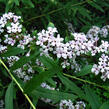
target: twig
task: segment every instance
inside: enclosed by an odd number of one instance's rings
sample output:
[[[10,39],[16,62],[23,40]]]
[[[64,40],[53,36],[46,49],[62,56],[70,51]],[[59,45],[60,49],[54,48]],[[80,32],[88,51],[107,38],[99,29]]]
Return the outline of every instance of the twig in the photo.
[[[24,95],[32,107],[34,109],[36,109],[36,107],[35,107],[30,99],[27,94],[25,94],[23,89],[16,79],[15,78],[7,67],[1,59],[0,58],[0,62],[8,72],[11,77],[17,85]]]
[[[68,77],[74,79],[81,81],[85,83],[87,83],[98,87],[109,91],[109,88],[105,86],[102,86],[98,84],[85,80],[82,79],[74,76],[72,76],[68,74],[63,73],[63,75]]]
[[[31,18],[24,22],[25,23],[29,22],[35,19],[40,18],[44,16],[52,14],[62,10],[68,8],[66,7],[61,7],[63,8],[59,8],[59,9],[48,12],[48,13],[37,16]],[[75,6],[84,4],[88,2],[92,2],[92,0],[88,0],[75,4],[71,5],[72,7]]]

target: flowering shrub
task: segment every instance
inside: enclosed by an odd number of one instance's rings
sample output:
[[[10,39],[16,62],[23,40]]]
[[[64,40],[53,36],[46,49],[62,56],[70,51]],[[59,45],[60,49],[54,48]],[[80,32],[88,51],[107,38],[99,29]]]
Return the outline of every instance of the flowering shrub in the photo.
[[[105,101],[109,98],[108,90],[109,91],[108,87],[109,71],[109,55],[108,57],[109,47],[108,39],[109,24],[101,28],[94,26],[86,33],[82,33],[72,32],[69,37],[62,38],[57,29],[51,22],[46,29],[39,32],[35,30],[28,32],[24,26],[22,25],[23,21],[21,17],[16,15],[10,12],[2,15],[0,19],[0,62],[1,78],[4,76],[9,79],[8,82],[10,82],[9,86],[5,89],[1,91],[4,94],[0,94],[0,108],[4,108],[4,103],[5,101],[5,109],[11,109],[18,108],[19,100],[19,96],[17,96],[17,93],[20,93],[16,86],[17,85],[20,89],[30,104],[33,109],[36,109],[37,105],[40,107],[39,102],[43,103],[48,104],[53,108],[66,109],[108,109],[104,107],[109,105],[109,103]],[[20,107],[26,109],[23,103],[20,103],[23,105]],[[0,88],[3,88],[3,85],[1,83]],[[3,103],[4,95],[5,91],[5,98]],[[13,100],[16,99],[16,102]]]

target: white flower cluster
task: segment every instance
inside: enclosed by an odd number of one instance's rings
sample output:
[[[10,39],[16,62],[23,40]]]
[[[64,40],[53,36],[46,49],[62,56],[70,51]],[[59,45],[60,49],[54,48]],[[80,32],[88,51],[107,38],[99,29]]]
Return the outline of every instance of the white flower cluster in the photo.
[[[64,39],[60,37],[60,35],[58,33],[56,28],[48,27],[47,32],[46,30],[42,30],[42,31],[38,33],[38,40],[36,41],[36,45],[38,45],[42,48],[39,49],[43,52],[41,53],[44,54],[48,56],[51,54],[49,53],[55,54],[59,59],[61,58],[63,60],[61,64],[63,68],[66,68],[67,66],[71,66],[71,68],[75,67],[76,64],[72,65],[71,61],[70,63],[69,60],[69,59],[73,61],[75,60],[77,56],[81,56],[82,54],[86,54],[90,52],[92,56],[95,56],[96,54],[101,52],[102,53],[108,53],[109,47],[109,43],[107,41],[103,41],[102,39],[101,44],[102,45],[98,45],[99,38],[99,34],[103,33],[104,27],[108,32],[109,26],[107,26],[109,25],[105,26],[101,29],[99,27],[95,26],[94,26],[90,29],[86,35],[83,33],[72,33],[73,37],[74,35],[74,40],[72,40],[66,43],[63,43],[63,41]],[[104,37],[103,34],[102,36]],[[106,35],[108,35],[107,33]]]
[[[92,26],[92,27],[87,33],[87,37],[91,39],[94,37],[98,37],[99,31],[100,33],[100,28],[96,26]]]
[[[8,36],[8,34],[6,34],[5,37],[4,43],[9,45],[14,46],[14,45],[16,42],[16,40]]]
[[[14,63],[20,59],[18,56],[9,56],[11,57],[7,57],[7,61],[9,65],[9,67],[13,66]]]
[[[102,37],[106,38],[108,34],[109,29],[109,25],[104,26],[103,29],[102,27],[100,32],[101,36]]]
[[[25,49],[25,46],[29,44],[33,39],[34,38],[30,37],[30,34],[26,35],[22,35],[18,36],[18,35],[15,37],[10,37],[10,35],[6,34],[5,37],[4,43],[12,46],[16,46],[15,45],[17,42],[17,47],[24,49]]]
[[[94,45],[95,41],[96,41],[95,39],[91,40],[88,40],[87,36],[85,34],[81,33],[73,33],[74,38],[75,39],[66,43],[63,43],[63,41],[64,39],[60,37],[61,36],[57,33],[57,29],[56,28],[48,27],[47,31],[43,30],[42,31],[38,33],[38,38],[36,42],[36,45],[38,45],[42,48],[39,49],[43,52],[41,53],[44,54],[48,56],[49,56],[50,53],[54,54],[59,58],[63,59],[63,62],[61,64],[64,69],[65,67],[70,66],[70,63],[68,61],[68,59],[73,60],[77,59],[76,58],[76,56],[80,56],[81,54],[85,54],[90,51],[93,54],[91,55],[95,55],[97,51],[95,48],[97,47],[95,46]]]
[[[27,45],[31,42],[32,42],[33,39],[30,35],[31,34],[25,35],[24,35],[22,40],[19,40],[19,44],[16,46],[20,48],[25,49],[26,44]],[[28,47],[29,47],[29,46],[28,45]]]
[[[57,32],[56,28],[52,28],[50,27],[49,26],[48,31],[42,30],[42,32],[38,33],[38,39],[36,43],[36,44],[41,46],[43,48],[40,49],[44,54],[49,55],[48,51],[49,53],[49,51],[53,51],[53,46],[55,46],[55,41],[52,41],[56,38],[53,37],[55,32]]]
[[[96,74],[94,75],[99,75],[97,74],[102,73],[101,80],[102,78],[104,82],[106,79],[109,79],[109,56],[104,54],[102,54],[100,58],[99,57],[99,61],[98,64],[94,64],[93,67],[91,71],[93,71],[91,72]]]
[[[85,109],[86,106],[84,102],[82,101],[78,101],[77,103],[76,101],[75,109]]]
[[[103,41],[102,39],[101,44],[97,49],[97,52],[100,53],[100,52],[103,53],[108,53],[109,51],[109,45],[108,41]]]
[[[35,72],[32,68],[30,64],[26,63],[28,64],[23,65],[23,67],[21,68],[19,68],[13,71],[15,74],[25,82],[30,80],[33,76],[33,75]]]
[[[83,33],[73,33],[74,38],[75,39],[70,42],[70,47],[71,45],[72,51],[74,51],[78,57],[79,56],[82,54],[85,54],[89,52],[90,51],[92,55],[94,55],[93,52],[94,51],[96,47],[94,46],[95,40],[96,39],[90,40],[88,40],[87,36]]]
[[[2,53],[7,50],[7,46],[4,46],[0,44],[0,53]]]
[[[60,105],[60,109],[75,109],[73,104],[71,100],[61,100],[60,104],[58,105]]]
[[[22,31],[22,25],[19,23],[20,21],[19,21],[21,18],[20,16],[13,15],[15,14],[10,12],[8,13],[3,14],[3,16],[0,18],[0,33],[3,33],[4,31],[6,31],[7,33],[17,33],[17,32],[19,33],[20,32]],[[7,26],[5,27],[5,26]],[[6,29],[6,30],[5,30]]]
[[[41,87],[51,90],[55,90],[55,88],[53,87],[51,87],[46,83],[45,82],[41,84]]]
[[[22,27],[23,29],[21,22],[21,17],[19,16],[14,15],[14,13],[8,12],[10,13],[5,13],[0,19],[0,34],[4,32],[5,34],[2,35],[5,36],[0,38],[2,38],[1,40],[3,45],[3,41],[5,46],[7,43],[7,47],[9,45],[14,46],[21,47],[19,48],[25,49],[25,46],[29,44],[33,39],[30,35],[31,34],[27,34],[26,36],[25,32],[23,35],[22,31]],[[2,49],[4,49],[3,46]]]
[[[30,64],[28,63],[22,66],[24,67],[20,68],[19,68],[13,71],[15,74],[25,82],[31,79],[33,75],[35,72],[32,68]],[[19,60],[21,58],[17,56],[11,56],[6,58],[9,65],[9,67],[13,66],[15,62]]]
[[[92,26],[92,27],[87,33],[87,37],[91,39],[94,37],[98,37],[100,35],[102,37],[106,38],[108,34],[109,29],[109,25],[107,25],[105,26],[100,29],[100,28],[96,26]]]
[[[73,104],[71,100],[61,100],[60,104],[58,105],[60,105],[60,109],[85,109],[85,107],[86,107],[84,102],[82,101],[77,102],[76,105]]]
[[[7,46],[3,46],[1,43],[2,40],[0,38],[0,53],[1,53],[7,50]]]
[[[2,100],[0,100],[0,109],[5,109],[4,106],[4,101]]]
[[[15,23],[12,22],[10,26],[7,27],[7,32],[10,33],[18,33],[16,32],[20,33],[22,30],[22,26],[19,22]]]
[[[89,53],[91,53],[92,56],[94,56],[98,53],[106,53],[106,55],[109,51],[109,45],[108,41],[103,41],[102,39],[100,43],[99,38],[99,37],[106,38],[108,34],[109,29],[109,25],[107,25],[102,28],[100,28],[96,26],[94,26],[88,31],[86,35],[83,33],[72,33],[72,34],[74,37],[74,39],[69,41],[66,43],[64,43],[64,38],[61,38],[60,35],[55,27],[48,27],[47,30],[43,30],[37,34],[38,36],[36,43],[36,45],[39,45],[40,47],[40,51],[42,51],[40,55],[44,54],[52,58],[52,55],[54,55],[58,58],[60,59],[61,64],[63,68],[69,67],[74,70],[76,71],[80,71],[81,65],[79,65],[76,61],[76,59],[82,55]],[[15,14],[10,12],[5,14],[0,18],[0,34],[2,35],[3,31],[4,33],[2,38],[1,36],[0,43],[0,53],[1,53],[7,50],[8,46],[14,46],[19,47],[23,49],[30,47],[31,42],[35,40],[35,37],[31,37],[30,34],[25,34],[28,32],[22,33],[22,28],[23,28],[20,22],[21,22],[21,17],[19,16],[13,15]],[[24,81],[29,80],[29,77],[28,77],[21,67],[14,72],[21,78],[28,78]],[[12,61],[16,61],[19,59],[15,57],[9,57],[8,60],[10,64],[8,65],[10,66],[14,65]],[[40,66],[44,66],[39,62],[39,60],[36,60],[36,64]],[[30,50],[26,55],[26,56],[30,56]],[[103,79],[106,77],[102,76]],[[28,68],[32,67],[29,65],[30,67]],[[34,72],[36,71],[31,71]],[[28,66],[28,64],[26,65]],[[103,74],[104,76],[104,73]]]

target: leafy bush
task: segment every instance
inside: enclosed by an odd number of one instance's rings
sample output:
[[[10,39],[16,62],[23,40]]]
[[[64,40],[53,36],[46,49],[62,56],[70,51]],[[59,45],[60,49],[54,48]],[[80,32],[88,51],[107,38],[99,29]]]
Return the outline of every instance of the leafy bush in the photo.
[[[109,105],[108,100],[109,96],[108,92],[109,90],[108,86],[109,72],[109,55],[108,57],[109,49],[109,42],[108,44],[109,37],[108,33],[109,27],[107,20],[108,16],[107,11],[108,13],[108,0],[103,1],[93,0],[95,1],[87,0],[89,1],[77,0],[70,1],[56,0],[57,1],[49,0],[42,0],[38,1],[32,0],[1,0],[1,6],[5,8],[5,14],[4,14],[4,9],[1,8],[0,29],[0,72],[1,70],[0,79],[0,108],[11,109],[25,109],[32,108],[34,109],[47,107],[45,108],[56,109],[56,108],[63,109],[108,109]],[[13,14],[14,11],[17,15]]]

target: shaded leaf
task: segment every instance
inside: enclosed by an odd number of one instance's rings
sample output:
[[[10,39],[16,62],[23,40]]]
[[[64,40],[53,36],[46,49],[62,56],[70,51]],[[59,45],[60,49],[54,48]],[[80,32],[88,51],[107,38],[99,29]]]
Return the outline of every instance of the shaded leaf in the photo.
[[[92,2],[88,2],[90,5],[98,10],[101,10],[99,11],[104,12],[103,8],[96,4],[97,3]]]
[[[49,69],[53,71],[51,72],[61,72],[62,70],[62,69],[58,64],[58,62],[54,61],[54,60],[49,58],[49,57],[42,55],[44,56],[42,56],[38,59],[43,63],[45,67],[49,70]]]
[[[40,73],[40,72],[39,73],[38,75],[34,76],[31,80],[26,83],[28,84],[26,84],[24,89],[26,93],[30,92],[34,90],[36,88],[43,82],[49,78],[60,72],[61,72],[61,70],[58,65],[58,63],[56,63],[53,59],[49,59],[51,58],[44,56],[42,56],[39,58],[42,63],[47,67],[47,71],[44,71]],[[39,72],[40,70],[39,71],[38,69]]]
[[[100,109],[109,109],[109,101],[105,102],[101,105]]]
[[[49,71],[42,72],[39,74],[34,76],[31,80],[27,82],[24,88],[25,93],[29,93],[33,91],[35,89],[43,82],[54,75],[55,73],[49,70]]]
[[[81,15],[86,17],[90,20],[91,20],[91,16],[89,15],[89,11],[82,7],[79,7],[78,10]]]
[[[99,100],[99,98],[96,94],[91,88],[87,87],[85,87],[86,98],[87,100],[90,104],[92,108],[93,109],[99,109],[101,104]]]
[[[66,87],[66,88],[70,89],[73,93],[78,95],[78,96],[83,98],[84,99],[85,99],[85,95],[83,91],[72,81],[71,81],[67,78],[62,75],[58,75],[59,78]]]
[[[91,73],[91,68],[92,70],[93,65],[86,65],[83,69],[82,68],[80,72],[75,75],[77,76],[83,76],[88,74]]]
[[[15,3],[18,7],[19,5],[19,0],[14,0]]]
[[[27,6],[31,6],[29,7],[34,8],[34,5],[31,0],[22,0],[22,2]]]
[[[21,53],[25,53],[27,51],[20,48],[14,47],[11,48],[10,48],[6,51],[8,52],[6,52],[0,56],[4,57],[15,56]]]
[[[50,90],[43,88],[39,87],[30,94],[33,96],[37,96],[38,95],[40,97],[51,99],[54,101],[59,101],[64,99],[68,100],[69,99],[74,100],[78,97],[76,95],[69,93],[67,93],[59,91],[54,90]]]
[[[7,91],[6,89],[5,100],[5,109],[13,109],[13,80],[9,85]]]
[[[8,12],[10,8],[12,8],[14,4],[14,0],[8,0],[8,2],[6,4],[5,12]]]
[[[49,22],[48,27],[50,27],[54,28],[55,27],[53,23],[51,22]]]
[[[38,56],[40,52],[38,51],[37,50],[34,54],[28,57],[24,56],[22,57],[17,61],[15,63],[11,68],[10,70],[12,70],[12,71],[16,69],[20,68],[25,64],[32,60],[32,59],[37,57]]]

